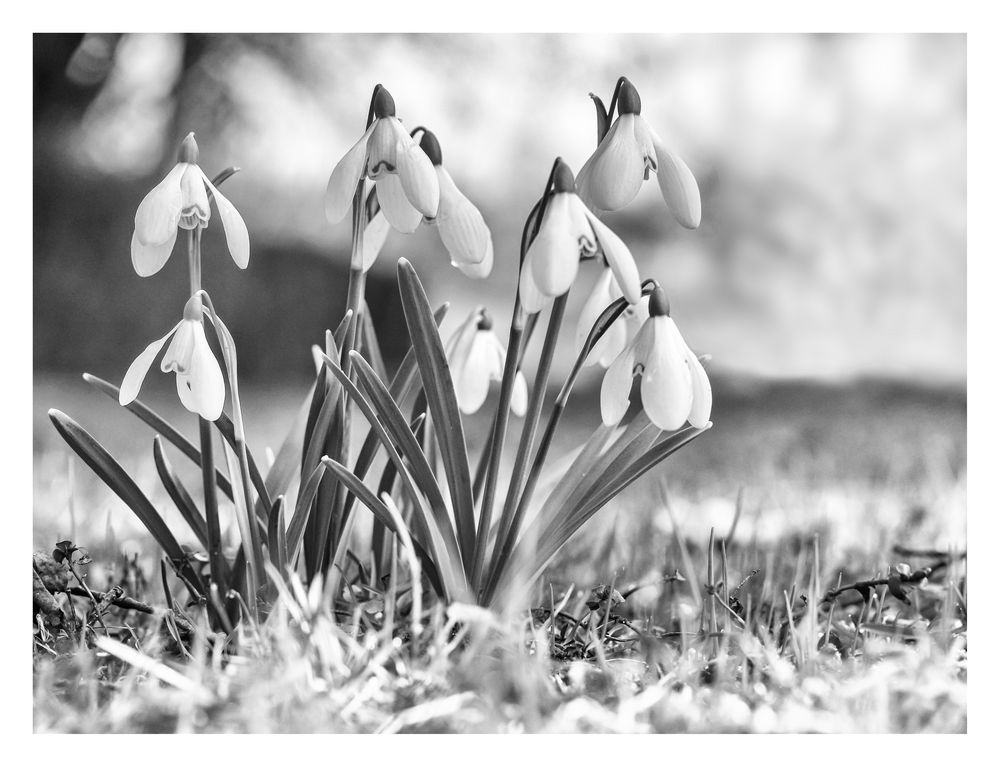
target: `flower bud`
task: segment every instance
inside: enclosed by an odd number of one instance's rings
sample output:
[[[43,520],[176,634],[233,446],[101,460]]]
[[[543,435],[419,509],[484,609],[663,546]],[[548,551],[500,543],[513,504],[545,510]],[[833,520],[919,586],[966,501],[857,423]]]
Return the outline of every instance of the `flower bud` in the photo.
[[[431,161],[432,165],[437,166],[442,165],[442,155],[440,145],[435,135],[430,131],[424,129],[419,146]]]
[[[619,90],[618,101],[618,111],[619,115],[632,114],[641,114],[641,100],[637,91],[630,81],[625,78]]]
[[[572,172],[568,166],[561,159],[557,160],[555,171],[553,175],[553,193],[576,192],[575,180]]]
[[[668,297],[662,287],[657,286],[649,297],[649,312],[650,316],[670,316],[670,306]]]
[[[380,119],[395,116],[396,112],[393,98],[389,92],[382,86],[378,85],[375,92],[373,106],[375,119]]]
[[[178,162],[192,164],[197,164],[199,156],[199,151],[194,132],[189,132],[181,144],[178,155]]]

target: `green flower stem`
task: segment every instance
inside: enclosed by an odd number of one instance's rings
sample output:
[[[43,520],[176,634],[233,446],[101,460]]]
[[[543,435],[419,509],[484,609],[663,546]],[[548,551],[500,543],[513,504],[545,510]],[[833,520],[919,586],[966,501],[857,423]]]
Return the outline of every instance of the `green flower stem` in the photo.
[[[198,416],[202,479],[207,528],[208,552],[211,580],[222,589],[226,583],[226,565],[222,550],[220,525],[213,450],[213,436],[211,423]],[[201,290],[201,227],[196,228],[188,231],[188,243],[190,290],[192,295]]]
[[[366,220],[366,208],[364,192],[365,185],[363,177],[357,183],[352,203],[352,242],[346,311],[352,312],[340,353],[340,363],[343,370],[351,376],[352,361],[349,353],[357,347],[362,327],[362,312],[365,308],[365,296],[366,274],[362,267],[363,239]],[[347,528],[348,500],[350,496],[343,485],[332,478],[324,478],[323,483],[335,482],[336,488],[331,497],[325,490],[317,495],[317,504],[327,504],[325,511],[317,508],[321,521],[320,538],[321,564],[325,569],[332,564],[341,534]],[[341,391],[340,418],[334,418],[335,430],[327,454],[343,465],[349,465],[352,439],[349,395],[342,386]]]
[[[516,518],[522,518],[536,487],[549,449],[575,383],[591,351],[600,339],[628,307],[627,300],[620,298],[607,307],[595,323],[555,401],[545,430],[542,436],[517,509]],[[642,286],[642,295],[648,295],[658,284],[653,280],[645,280]]]
[[[508,340],[506,358],[501,382],[500,397],[488,446],[489,459],[486,470],[486,475],[474,552],[472,583],[475,591],[479,590],[490,528],[501,457],[503,450],[510,411],[510,403],[519,366],[519,353],[526,315],[521,308],[519,294],[515,302]]]
[[[247,574],[248,580],[247,601],[254,621],[258,620],[257,599],[259,588],[267,582],[263,564],[265,558],[258,522],[254,515],[253,485],[250,477],[249,464],[237,371],[237,357],[234,340],[218,314],[209,295],[202,289],[200,293],[204,305],[209,313],[221,348],[231,390],[235,449],[233,453],[236,457],[242,492],[243,510],[237,502],[238,522],[248,565]],[[233,476],[232,466],[227,453],[227,462],[229,466],[235,502],[238,490]]]
[[[556,347],[568,296],[568,291],[553,302],[545,337],[516,456],[514,468],[500,521],[485,597],[488,603],[496,584],[499,573],[513,548],[523,516],[523,509],[517,503],[528,466],[528,459],[532,450]]]

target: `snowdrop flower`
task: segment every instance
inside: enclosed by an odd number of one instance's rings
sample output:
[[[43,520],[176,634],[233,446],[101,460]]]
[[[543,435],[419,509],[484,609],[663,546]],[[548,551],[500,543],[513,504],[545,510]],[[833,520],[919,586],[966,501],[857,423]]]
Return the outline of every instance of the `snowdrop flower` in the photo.
[[[528,313],[537,313],[554,298],[567,292],[576,279],[580,258],[592,258],[601,253],[610,268],[619,287],[630,303],[637,303],[641,296],[641,284],[634,259],[624,242],[592,213],[577,195],[573,174],[565,163],[558,159],[553,176],[553,189],[548,198],[537,235],[528,248],[521,270],[519,288],[522,305]]]
[[[185,408],[210,421],[217,420],[222,412],[226,389],[221,368],[208,343],[202,320],[202,302],[197,294],[189,299],[184,308],[183,319],[164,336],[150,344],[132,363],[125,374],[119,393],[119,403],[124,406],[135,400],[152,363],[168,340],[171,342],[163,356],[160,367],[162,372],[175,372],[178,395]]]
[[[677,430],[687,421],[697,428],[704,428],[709,422],[712,400],[710,382],[699,360],[687,346],[669,313],[669,304],[662,288],[657,288],[649,298],[649,319],[644,323],[633,341],[618,355],[605,374],[601,389],[601,409],[603,422],[607,425],[617,424],[625,414],[629,405],[629,395],[634,375],[641,376],[640,394],[643,408],[654,425],[665,431]]]
[[[479,307],[472,312],[464,323],[449,340],[446,351],[460,411],[466,414],[476,413],[485,401],[491,381],[501,381],[506,358],[504,347],[492,328],[492,319],[483,307]],[[515,415],[523,416],[527,406],[527,387],[522,373],[517,371],[510,406]]]
[[[588,366],[597,364],[606,369],[635,336],[642,325],[649,316],[648,305],[648,297],[644,297],[636,304],[629,304],[620,315],[594,345],[585,362]],[[618,287],[610,268],[605,266],[590,295],[582,307],[577,324],[577,348],[582,349],[600,315],[615,301],[622,297],[622,292]]]
[[[425,129],[422,136],[420,146],[431,161],[437,175],[440,191],[440,203],[436,218],[431,222],[437,229],[454,265],[470,278],[484,278],[491,273],[493,262],[493,247],[491,235],[480,212],[457,187],[449,172],[443,167],[440,145],[434,134]]]
[[[422,128],[417,128],[423,132],[419,146],[429,159],[436,173],[440,192],[437,214],[433,219],[424,219],[430,224],[436,227],[443,243],[451,258],[451,263],[469,277],[479,279],[489,276],[493,265],[493,247],[491,234],[480,212],[457,187],[449,172],[443,166],[440,145],[434,133]],[[380,208],[371,217],[364,230],[362,267],[366,272],[374,262],[386,239],[391,225]]]
[[[633,200],[650,171],[655,172],[664,199],[678,222],[684,227],[693,229],[699,227],[701,216],[701,199],[696,179],[684,161],[662,141],[641,115],[641,100],[634,86],[624,78],[617,98],[618,116],[580,173],[579,184],[581,196],[598,210],[613,211],[623,208]]]
[[[325,203],[327,217],[331,224],[342,220],[350,208],[357,185],[364,177],[374,180],[378,202],[388,224],[402,232],[413,232],[424,217],[432,219],[437,215],[440,195],[438,177],[430,160],[396,117],[394,100],[387,90],[378,85],[373,98],[374,120],[362,136],[339,162],[332,172],[328,184]]]
[[[249,258],[249,237],[246,225],[238,211],[218,190],[198,165],[198,147],[192,132],[182,142],[177,163],[162,181],[147,194],[138,207],[135,217],[135,228],[131,243],[131,252],[134,269],[142,277],[153,275],[162,268],[170,256],[176,240],[178,228],[189,230],[207,227],[211,216],[209,200],[214,199],[221,219],[230,253],[239,268],[246,269]]]

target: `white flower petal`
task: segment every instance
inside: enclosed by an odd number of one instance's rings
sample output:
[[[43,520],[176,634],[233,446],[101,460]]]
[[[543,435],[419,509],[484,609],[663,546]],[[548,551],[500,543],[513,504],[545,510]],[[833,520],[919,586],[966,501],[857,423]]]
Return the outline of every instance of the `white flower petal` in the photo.
[[[528,395],[526,382],[522,371],[517,371],[515,378],[514,385],[511,396],[510,407],[512,412],[518,417],[522,417],[526,414]]]
[[[687,420],[692,408],[693,398],[692,377],[686,358],[686,347],[672,319],[666,316],[655,316],[644,327],[652,327],[654,333],[641,384],[641,393],[643,409],[655,425],[664,431],[672,431],[680,428]]]
[[[528,254],[531,258],[532,272],[535,283],[542,294],[549,297],[559,296],[567,292],[575,280],[579,268],[580,246],[578,237],[572,229],[572,204],[583,205],[574,193],[557,193],[550,198],[537,236],[529,247]]]
[[[385,174],[378,177],[375,182],[376,192],[381,210],[389,224],[398,231],[405,233],[411,233],[416,230],[422,219],[422,214],[410,202],[405,193],[399,176],[392,174]]]
[[[576,189],[578,195],[584,203],[590,208],[596,208],[590,190],[590,185],[591,169],[593,164],[594,154],[592,154],[581,168],[576,177]]]
[[[374,128],[374,123],[351,148],[335,167],[328,182],[325,200],[326,217],[331,224],[335,224],[342,220],[350,208],[357,185],[365,173],[365,163],[368,151],[368,142]]]
[[[445,353],[450,367],[455,367],[466,362],[471,351],[472,343],[478,330],[478,325],[481,315],[481,308],[475,308],[450,337],[445,347]]]
[[[686,346],[686,357],[688,366],[691,372],[693,395],[692,407],[688,419],[692,426],[699,428],[703,428],[710,422],[712,403],[712,391],[708,376],[697,356]]]
[[[196,328],[202,327],[198,321],[190,320],[182,320],[161,361],[161,372],[170,372],[189,373],[191,368],[193,354],[196,342],[195,336]]]
[[[623,241],[609,228],[594,215],[584,209],[589,222],[593,228],[595,235],[608,263],[623,294],[631,304],[637,304],[641,297],[641,282],[635,261],[630,251]]]
[[[696,179],[688,167],[678,155],[670,150],[658,136],[650,130],[651,136],[657,159],[657,179],[664,199],[678,222],[686,228],[695,229],[701,224],[701,202],[700,193]]]
[[[411,204],[424,216],[430,219],[435,218],[438,212],[440,193],[438,176],[430,159],[402,126],[398,124],[398,143],[396,151],[397,171],[404,191]]]
[[[161,338],[149,344],[131,364],[125,374],[119,392],[119,403],[124,406],[135,400],[152,363],[162,347],[181,325],[183,320]]]
[[[174,247],[178,231],[175,226],[168,238],[163,243],[145,245],[140,242],[136,233],[133,233],[131,244],[131,256],[134,269],[140,277],[148,277],[158,272],[168,260]]]
[[[643,334],[641,331],[635,342],[627,346],[608,368],[602,380],[600,404],[603,424],[611,426],[618,424],[627,411],[630,401],[629,396],[632,385],[634,368],[636,361],[636,348],[638,340]]]
[[[589,163],[587,178],[587,194],[597,208],[608,211],[620,210],[635,198],[644,179],[645,163],[641,148],[635,134],[636,114],[626,114],[618,117],[592,157]]]
[[[577,325],[576,348],[581,351],[596,321],[606,308],[620,295],[611,270],[604,268],[601,273],[591,292],[580,311]],[[624,320],[619,317],[596,343],[587,358],[585,365],[599,364],[606,368],[623,351],[625,338]]]
[[[488,277],[492,271],[494,260],[494,253],[491,239],[487,244],[487,251],[482,261],[476,264],[468,264],[460,262],[453,264],[468,277],[474,279],[484,279]]]
[[[490,330],[480,330],[477,335],[477,339],[488,347],[490,351],[486,366],[490,380],[498,382],[502,381],[502,376],[506,358],[504,346],[494,331]]]
[[[405,132],[396,116],[376,119],[370,129],[370,136],[365,173],[369,178],[376,179],[386,174],[394,174],[398,172],[397,155],[400,131]]]
[[[247,269],[250,255],[250,244],[248,231],[242,216],[226,197],[211,182],[207,175],[200,171],[202,176],[214,199],[222,221],[229,251],[238,268]]]
[[[534,269],[534,260],[530,247],[521,268],[518,288],[520,301],[525,311],[530,314],[538,313],[550,303],[552,298],[542,293],[536,283],[533,275]]]
[[[192,352],[189,373],[177,373],[177,390],[182,402],[187,409],[210,421],[215,421],[221,415],[225,399],[225,383],[219,363],[208,344],[203,325],[199,323],[193,323],[194,348]]]
[[[440,191],[440,202],[435,222],[442,240],[454,266],[480,264],[492,250],[492,242],[491,235],[479,210],[458,189],[449,173],[439,165],[436,169]]]
[[[183,197],[181,187],[181,180],[188,166],[188,163],[178,163],[159,184],[154,187],[144,198],[138,206],[135,217],[135,236],[142,245],[161,244],[172,236],[176,237],[176,231],[183,206]]]
[[[495,353],[489,344],[488,331],[481,331],[477,329],[472,339],[464,358],[459,360],[459,365],[452,370],[459,410],[468,415],[477,412],[487,397],[491,375],[491,370],[495,362]]]
[[[363,233],[362,248],[362,269],[366,272],[371,268],[385,243],[390,227],[389,223],[381,208],[366,226]]]
[[[182,204],[180,225],[186,229],[192,229],[199,225],[206,226],[210,218],[210,211],[208,193],[206,187],[207,178],[199,166],[195,164],[187,164],[185,171],[181,179]]]

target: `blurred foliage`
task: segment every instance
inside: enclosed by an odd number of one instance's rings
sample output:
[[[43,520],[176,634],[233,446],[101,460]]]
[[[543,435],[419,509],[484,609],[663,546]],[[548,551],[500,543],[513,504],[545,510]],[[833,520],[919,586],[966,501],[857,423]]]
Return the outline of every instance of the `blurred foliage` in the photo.
[[[965,37],[941,35],[619,36],[529,35],[36,35],[34,50],[34,359],[36,370],[90,370],[115,380],[147,341],[164,333],[178,317],[187,290],[178,254],[155,279],[141,280],[131,271],[128,246],[136,205],[173,162],[176,143],[189,129],[197,132],[207,173],[235,163],[245,168],[225,188],[251,227],[251,269],[239,274],[222,254],[218,228],[207,230],[205,282],[241,345],[241,363],[250,377],[302,376],[311,368],[309,349],[342,312],[349,227],[325,224],[321,195],[332,166],[361,132],[370,88],[378,80],[391,87],[404,122],[432,126],[443,143],[445,165],[492,225],[497,252],[496,272],[486,283],[473,283],[454,272],[431,232],[392,236],[370,279],[372,313],[383,328],[399,322],[400,308],[389,279],[397,256],[410,256],[431,288],[431,301],[454,303],[446,331],[475,304],[485,303],[501,318],[508,314],[520,227],[555,154],[579,168],[593,147],[594,125],[589,90],[606,96],[618,75],[627,72],[643,96],[644,115],[684,154],[702,185],[705,215],[701,230],[686,233],[673,224],[654,188],[645,188],[631,209],[608,219],[630,244],[644,272],[666,284],[693,347],[713,353],[716,367],[771,377],[806,376],[845,379],[861,375],[965,383]],[[568,309],[572,318],[594,278],[587,267]]]

